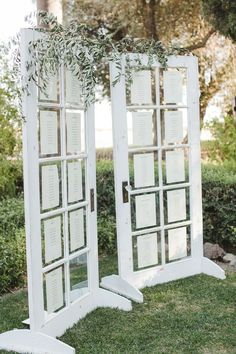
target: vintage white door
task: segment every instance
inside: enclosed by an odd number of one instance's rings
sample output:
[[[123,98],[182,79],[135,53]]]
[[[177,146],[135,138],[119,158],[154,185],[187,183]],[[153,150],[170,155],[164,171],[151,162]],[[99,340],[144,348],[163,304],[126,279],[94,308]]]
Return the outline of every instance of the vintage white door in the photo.
[[[129,58],[133,67],[133,81],[131,85],[126,83],[126,56],[121,59],[122,76],[116,85],[111,85],[112,105],[116,207],[119,271],[119,277],[112,276],[102,279],[102,285],[135,299],[127,289],[124,292],[124,280],[136,288],[141,288],[203,272],[224,278],[224,272],[208,260],[203,257],[202,203],[201,191],[200,140],[198,62],[195,56],[177,56],[169,57],[166,71],[162,68],[158,62],[154,62],[151,67],[147,66],[148,58],[144,55],[137,55],[143,66],[142,71],[135,71],[137,54],[130,54]],[[110,63],[110,79],[112,84],[119,74],[118,64]],[[141,301],[140,293],[136,292],[136,300]]]
[[[66,330],[89,312],[100,306],[106,306],[127,310],[131,310],[131,302],[124,298],[99,287],[97,233],[96,190],[96,178],[94,108],[92,104],[86,111],[82,100],[80,84],[76,76],[62,66],[56,76],[51,78],[47,87],[47,94],[40,91],[33,81],[29,87],[29,95],[25,94],[23,102],[23,111],[25,116],[24,133],[24,174],[25,212],[27,249],[29,315],[30,331],[11,331],[0,335],[0,348],[15,350],[22,352],[75,353],[72,348],[44,335],[48,335],[53,337],[62,335]],[[39,36],[32,30],[22,30],[21,37],[22,71],[23,76],[27,76],[26,65],[30,60],[30,55],[28,51],[28,43]]]

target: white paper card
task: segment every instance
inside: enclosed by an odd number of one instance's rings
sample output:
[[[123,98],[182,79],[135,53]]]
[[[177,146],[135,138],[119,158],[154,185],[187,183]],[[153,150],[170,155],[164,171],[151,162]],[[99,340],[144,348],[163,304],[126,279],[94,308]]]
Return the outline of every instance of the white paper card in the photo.
[[[138,263],[138,268],[141,268],[150,266],[154,265],[158,263],[158,251],[157,240],[157,236],[156,232],[151,234],[143,235],[137,237],[137,243]]]
[[[133,156],[134,162],[134,182],[135,188],[146,187],[155,185],[154,162],[154,153],[147,153],[143,154],[136,154]]]
[[[57,82],[58,84],[58,75],[55,75],[50,77],[48,83],[44,92],[40,91],[40,100],[49,101],[57,101],[58,99]]]
[[[75,154],[80,152],[81,150],[81,114],[79,113],[67,113],[66,116],[66,128],[67,148],[67,153],[71,154]]]
[[[152,102],[151,81],[151,71],[149,70],[141,70],[143,71],[134,72],[132,76],[133,81],[131,85],[131,103],[134,104],[151,104]]]
[[[184,151],[167,151],[166,154],[166,175],[167,183],[174,183],[178,182],[185,181],[184,157]]]
[[[84,212],[83,208],[70,212],[70,251],[72,252],[77,249],[83,247],[85,244],[84,225]]]
[[[177,71],[164,71],[163,76],[163,77],[164,99],[165,103],[181,103],[183,99],[183,76],[181,72]]]
[[[50,165],[46,166],[42,166],[42,209],[44,210],[53,208],[58,206],[59,204],[59,180],[58,169],[57,165]]]
[[[68,163],[68,202],[70,203],[78,201],[82,199],[83,199],[82,182],[82,170],[81,161],[75,161],[77,162],[72,162]]]
[[[63,286],[62,271],[62,267],[60,267],[50,272],[45,275],[46,281],[46,292],[47,306],[47,310],[48,314],[49,314],[55,311],[63,306]]]
[[[66,70],[66,102],[70,104],[77,104],[77,105],[81,104],[81,85],[78,79],[70,70]]]
[[[180,228],[168,230],[168,243],[169,257],[169,261],[185,257],[187,256],[187,242],[186,227],[181,227],[183,228]]]
[[[150,112],[133,112],[132,115],[132,120],[133,140],[133,145],[138,146],[148,146],[153,145],[153,132],[152,113]]]
[[[135,196],[136,216],[136,228],[142,228],[156,225],[157,221],[156,214],[156,197],[155,193],[151,193],[153,194],[148,194]]]
[[[45,250],[45,262],[47,263],[52,261],[62,256],[62,252],[61,231],[61,218],[62,217],[58,216],[44,221],[44,228]]]
[[[47,111],[41,110],[40,113],[40,141],[41,153],[42,155],[49,154],[57,154],[58,152],[58,131],[57,127],[58,121],[57,116],[57,112],[53,111]]]
[[[171,191],[167,191],[167,202],[168,218],[168,222],[172,222],[176,221],[185,220],[186,218],[186,196],[185,189],[178,189]]]
[[[182,112],[180,111],[165,111],[164,113],[165,127],[165,142],[168,144],[173,143],[182,142],[183,138],[183,121]]]

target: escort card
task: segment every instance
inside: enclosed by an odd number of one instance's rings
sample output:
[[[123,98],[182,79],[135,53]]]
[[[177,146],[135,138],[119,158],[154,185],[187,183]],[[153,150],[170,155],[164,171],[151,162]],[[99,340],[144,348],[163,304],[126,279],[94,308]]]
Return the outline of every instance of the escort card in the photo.
[[[186,218],[186,196],[185,189],[178,189],[171,191],[167,191],[167,202],[168,218],[168,222],[173,222],[183,220],[187,219]]]
[[[46,166],[42,166],[42,210],[50,209],[58,206],[59,204],[59,180],[58,169],[57,165],[48,165]]]
[[[143,71],[134,72],[132,76],[133,81],[131,85],[131,103],[134,104],[151,104],[152,102],[151,81],[151,71],[149,70],[141,70]]]
[[[58,101],[58,91],[57,87],[58,81],[58,75],[53,75],[55,76],[51,76],[46,87],[46,89],[44,92],[40,91],[39,94],[39,96],[40,100],[47,101]]]
[[[82,180],[82,170],[81,161],[77,161],[75,162],[69,162],[68,165],[68,202],[70,203],[78,201],[82,199],[83,199]]]
[[[63,299],[63,284],[62,271],[62,267],[60,267],[50,272],[46,274],[45,273],[46,285],[46,292],[47,306],[47,310],[48,314],[52,313],[62,307],[64,302]]]
[[[153,226],[157,224],[156,211],[156,197],[155,193],[151,193],[153,194],[148,194],[135,196],[136,216],[136,229],[141,228]]]
[[[67,148],[67,153],[70,154],[76,154],[80,152],[81,152],[81,114],[79,113],[66,113],[66,128]]]
[[[183,99],[183,77],[182,73],[176,70],[177,71],[164,71],[163,74],[163,82],[164,96],[164,100],[166,104],[171,103],[181,103]]]
[[[170,261],[188,256],[187,255],[187,244],[186,227],[181,227],[183,228],[180,228],[168,230],[168,245],[169,257],[169,261]]]
[[[53,154],[57,154],[58,152],[58,131],[57,127],[58,123],[57,112],[53,111],[49,111],[41,110],[40,113],[40,150],[42,155]]]
[[[158,264],[158,251],[157,240],[157,236],[156,232],[151,234],[143,235],[137,237],[137,243],[138,263],[138,268],[148,267],[153,265]]]
[[[69,70],[66,70],[66,103],[71,104],[80,105],[81,103],[81,86],[80,82],[76,76]]]
[[[44,221],[44,229],[45,251],[45,262],[47,263],[52,261],[62,256],[62,252],[61,231],[61,218],[62,217],[58,216]]]
[[[134,162],[134,182],[135,188],[140,188],[144,187],[153,186],[155,185],[154,162],[154,153],[147,153],[143,154],[136,154],[133,156]]]
[[[166,154],[166,175],[167,183],[173,183],[185,181],[185,177],[184,158],[184,151],[180,150],[178,151],[167,151]]]
[[[70,251],[73,252],[73,251],[82,247],[85,245],[84,225],[84,209],[82,208],[77,210],[70,212]]]
[[[149,146],[153,145],[153,129],[152,116],[152,112],[133,112],[132,115],[132,120],[133,140],[133,145],[138,146]]]
[[[183,139],[183,121],[182,112],[180,111],[166,111],[164,112],[165,130],[165,141],[167,144],[176,143],[181,143]]]

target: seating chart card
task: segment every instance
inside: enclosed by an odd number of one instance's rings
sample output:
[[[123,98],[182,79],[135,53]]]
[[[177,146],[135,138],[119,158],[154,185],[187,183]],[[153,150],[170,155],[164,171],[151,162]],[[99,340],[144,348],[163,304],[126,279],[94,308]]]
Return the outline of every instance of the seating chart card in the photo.
[[[183,99],[183,76],[181,72],[177,71],[164,71],[163,74],[163,82],[164,96],[164,100],[166,104],[171,103],[181,103]]]
[[[62,267],[60,267],[50,272],[46,274],[45,273],[46,283],[46,292],[47,306],[47,310],[48,314],[52,313],[57,310],[63,306],[63,282],[62,271]]]
[[[136,154],[133,156],[134,162],[134,182],[135,188],[140,188],[144,187],[153,186],[155,185],[154,162],[154,153],[147,153],[143,154]]]
[[[44,228],[45,250],[45,262],[47,263],[52,261],[62,256],[62,252],[61,231],[61,218],[62,217],[59,216],[45,220],[44,221]]]
[[[133,145],[138,146],[149,146],[153,145],[153,129],[152,116],[152,112],[133,112],[132,115],[132,119],[133,139]]]
[[[155,193],[150,193],[152,194],[148,194],[135,196],[136,216],[136,229],[141,228],[153,226],[157,224],[156,207],[156,197]]]
[[[81,86],[80,82],[76,76],[69,70],[66,70],[66,86],[65,84],[66,90],[66,102],[73,105],[73,104],[77,105],[81,104]]]
[[[158,251],[157,240],[157,236],[156,232],[151,234],[143,235],[137,237],[137,243],[138,263],[138,268],[148,267],[153,265],[158,264]]]
[[[185,181],[185,177],[184,158],[184,153],[183,149],[178,151],[167,151],[166,154],[166,177],[167,183],[173,183]]]
[[[149,70],[141,70],[143,71],[134,72],[132,76],[133,81],[131,85],[131,103],[134,104],[151,104],[152,102],[151,81],[151,71]]]
[[[40,150],[42,155],[53,154],[57,154],[58,152],[58,131],[57,127],[58,123],[57,112],[53,111],[40,110]]]
[[[164,112],[165,132],[165,142],[168,144],[182,142],[183,138],[183,121],[182,112],[180,111],[166,111]]]
[[[84,225],[84,209],[83,208],[73,211],[71,211],[69,215],[70,215],[70,251],[73,252],[73,251],[82,247],[85,245]]]
[[[77,161],[75,162],[69,162],[68,165],[68,202],[70,203],[78,201],[82,199],[83,199],[82,177],[82,170],[81,161]]]
[[[66,113],[66,131],[67,149],[67,153],[70,154],[76,154],[80,152],[81,152],[81,114],[79,113]]]
[[[48,165],[46,166],[42,166],[42,210],[50,209],[59,206],[59,180],[58,169],[57,165]]]
[[[52,75],[48,82],[46,89],[43,93],[43,91],[39,91],[39,96],[40,100],[47,101],[57,101],[58,99],[58,75],[54,75],[53,77]]]
[[[187,219],[186,218],[186,196],[185,189],[176,189],[178,190],[167,191],[167,202],[168,218],[168,222],[173,222],[183,220]]]
[[[183,228],[180,228],[168,230],[168,245],[169,257],[169,261],[170,261],[188,256],[187,255],[187,242],[186,227],[181,227]]]

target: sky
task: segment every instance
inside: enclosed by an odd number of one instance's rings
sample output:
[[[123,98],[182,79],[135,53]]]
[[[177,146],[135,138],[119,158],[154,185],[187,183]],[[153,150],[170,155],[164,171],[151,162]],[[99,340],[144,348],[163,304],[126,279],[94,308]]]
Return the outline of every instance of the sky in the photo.
[[[19,33],[20,28],[28,27],[28,26],[24,19],[26,15],[28,15],[36,9],[35,1],[29,0],[0,0],[0,41],[7,41],[10,37],[14,36],[18,31]]]

